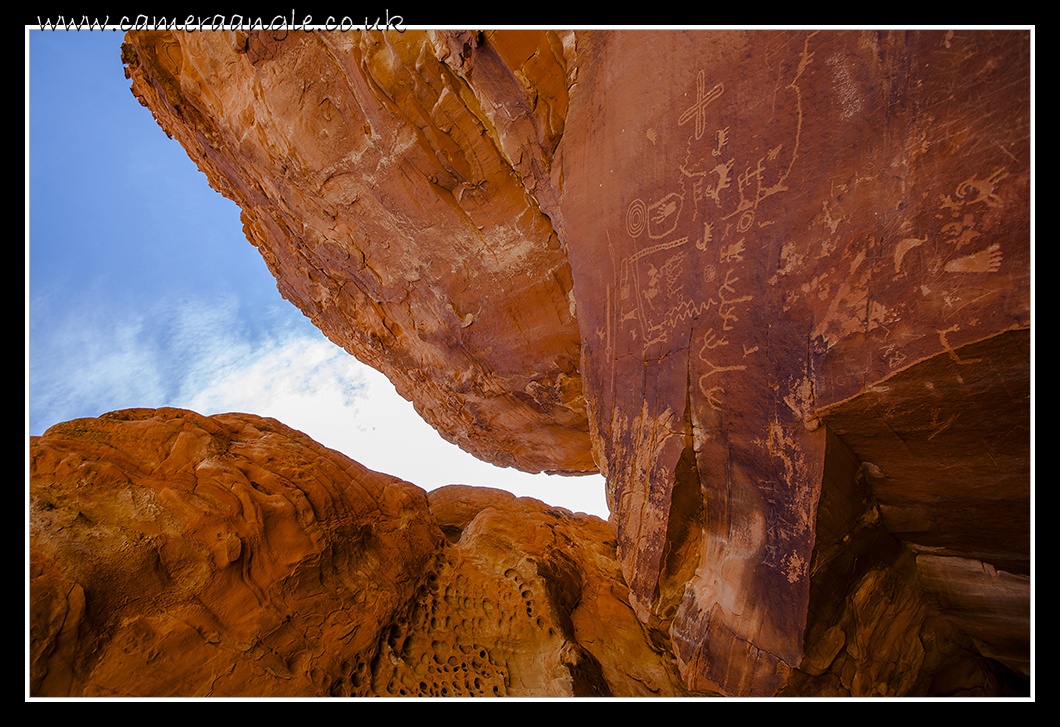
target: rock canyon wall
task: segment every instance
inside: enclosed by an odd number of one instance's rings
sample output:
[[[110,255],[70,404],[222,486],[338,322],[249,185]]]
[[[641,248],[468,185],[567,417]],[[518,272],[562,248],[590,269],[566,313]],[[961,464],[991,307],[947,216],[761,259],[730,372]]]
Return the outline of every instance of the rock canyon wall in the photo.
[[[173,410],[123,412],[52,428],[32,446],[33,684],[38,694],[453,695],[990,695],[1026,693],[1030,673],[1030,43],[1027,31],[582,31],[408,32],[398,33],[130,32],[122,51],[133,92],[221,192],[242,207],[245,232],[276,275],[280,292],[348,352],[383,371],[442,435],[484,460],[529,471],[606,474],[610,525],[525,500],[463,488],[423,491],[366,470],[277,423],[237,414],[210,418]]]
[[[688,685],[733,694],[772,694],[804,658],[804,638],[821,538],[819,505],[828,476],[830,431],[862,462],[886,529],[939,572],[940,581],[958,580],[969,559],[1025,578],[1029,549],[1029,91],[1027,39],[1024,33],[776,32],[761,33],[622,33],[579,36],[579,74],[563,138],[563,227],[572,265],[583,348],[582,385],[617,526],[618,552],[638,615],[667,629]],[[984,530],[962,516],[971,509],[1000,523]]]

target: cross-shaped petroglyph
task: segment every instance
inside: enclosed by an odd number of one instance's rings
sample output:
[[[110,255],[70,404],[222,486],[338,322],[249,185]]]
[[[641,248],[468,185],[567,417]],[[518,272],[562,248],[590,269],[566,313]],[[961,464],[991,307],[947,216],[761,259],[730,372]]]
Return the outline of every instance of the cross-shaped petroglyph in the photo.
[[[696,102],[683,113],[678,122],[680,126],[695,118],[695,137],[698,141],[702,137],[706,127],[706,107],[720,96],[724,89],[723,84],[719,82],[707,93],[706,88],[705,71],[701,70],[697,76],[697,95]]]

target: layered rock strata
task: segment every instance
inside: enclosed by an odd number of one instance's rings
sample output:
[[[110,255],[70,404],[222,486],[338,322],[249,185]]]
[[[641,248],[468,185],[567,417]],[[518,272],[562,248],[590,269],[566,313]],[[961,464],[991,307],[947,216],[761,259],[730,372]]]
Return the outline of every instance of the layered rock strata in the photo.
[[[494,490],[450,486],[431,493],[365,468],[276,421],[238,413],[208,417],[176,409],[136,409],[57,425],[31,443],[30,691],[33,696],[145,697],[150,696],[643,696],[684,694],[671,654],[651,644],[628,604],[609,529],[604,521]]]
[[[697,693],[760,695],[791,690],[883,695],[928,688],[924,675],[955,652],[925,644],[955,644],[1025,678],[1029,659],[1029,544],[1030,112],[1029,35],[1024,31],[519,32],[509,33],[206,34],[132,33],[123,51],[134,92],[222,192],[242,205],[248,237],[260,248],[285,293],[335,341],[386,373],[443,434],[483,458],[535,471],[604,471],[622,572],[636,616],[673,652],[687,687]],[[881,623],[877,641],[853,631]],[[901,664],[904,677],[885,674],[880,663]],[[901,634],[886,635],[885,622],[906,624]],[[906,615],[887,617],[882,600]]]

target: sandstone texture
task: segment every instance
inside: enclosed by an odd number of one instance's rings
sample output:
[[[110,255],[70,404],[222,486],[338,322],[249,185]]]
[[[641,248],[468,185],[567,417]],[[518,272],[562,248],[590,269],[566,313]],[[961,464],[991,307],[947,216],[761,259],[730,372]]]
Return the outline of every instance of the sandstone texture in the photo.
[[[537,81],[532,99],[496,53],[477,67],[474,87],[462,76],[460,39],[409,33],[309,32],[246,35],[238,32],[132,34],[122,53],[135,91],[168,134],[182,143],[216,189],[240,205],[247,238],[259,248],[282,293],[338,345],[384,373],[444,437],[486,461],[529,471],[595,472],[579,381],[580,335],[575,317],[570,264],[547,212],[548,196],[534,193],[547,185],[549,166],[562,131],[568,102],[565,45],[556,34],[529,34],[519,55],[533,58],[524,71]]]
[[[466,490],[437,495],[437,532],[451,542],[430,572],[493,582],[473,593],[520,593],[503,606],[534,622],[544,603],[565,616],[546,616],[526,653],[542,654],[534,675],[471,659],[481,684],[536,688],[557,662],[572,693],[634,693],[633,682],[654,694],[787,695],[1019,694],[1027,692],[1030,664],[1030,40],[1028,31],[421,31],[400,33],[130,33],[122,50],[133,92],[222,192],[243,207],[246,234],[270,265],[281,291],[335,341],[388,376],[442,434],[483,459],[532,471],[605,473],[617,569],[599,590],[585,576],[601,550],[580,540],[596,526],[524,510],[510,526]],[[606,622],[629,650],[650,644],[638,676],[588,647],[579,623]],[[438,669],[438,650],[398,630],[386,687],[417,694],[404,652]],[[398,622],[420,631],[441,613],[457,620],[444,593]],[[579,613],[577,604],[620,593],[639,626],[610,615],[611,596]],[[532,551],[534,564],[482,570],[481,554],[496,548],[495,564]],[[522,628],[484,618],[481,627],[504,642]],[[369,660],[343,657],[354,671]]]
[[[828,432],[836,434],[862,463],[886,529],[936,570],[938,582],[963,582],[968,559],[982,570],[1004,569],[1029,596],[1029,393],[1030,259],[1029,38],[1025,32],[760,32],[579,35],[578,79],[563,138],[563,229],[571,260],[583,347],[582,386],[618,533],[619,558],[641,619],[667,627],[688,685],[730,694],[773,694],[802,660],[821,537],[819,507],[829,470]],[[994,643],[1016,646],[1010,667],[1029,655],[1029,609],[1024,609],[1015,643],[1007,614]]]
[[[631,609],[615,556],[614,537],[604,521],[496,490],[450,487],[428,493],[396,478],[375,473],[276,421],[239,413],[206,417],[179,409],[135,409],[57,425],[31,443],[30,689],[33,696],[274,696],[643,696],[684,694],[671,654],[653,645]]]

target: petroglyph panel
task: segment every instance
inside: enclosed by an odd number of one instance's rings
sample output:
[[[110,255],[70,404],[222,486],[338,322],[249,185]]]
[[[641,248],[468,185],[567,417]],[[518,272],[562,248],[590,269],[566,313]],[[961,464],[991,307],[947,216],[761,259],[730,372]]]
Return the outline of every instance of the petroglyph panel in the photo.
[[[1013,326],[1028,325],[1029,82],[1025,38],[1014,34],[787,32],[675,34],[649,44],[634,34],[605,35],[602,69],[578,78],[593,123],[567,127],[568,139],[588,150],[565,159],[570,249],[583,342],[584,372],[599,459],[606,474],[625,570],[641,618],[660,620],[688,638],[678,657],[689,678],[719,691],[767,688],[786,662],[799,659],[815,511],[823,449],[819,408],[851,397],[904,367]],[[682,463],[693,460],[706,515],[698,523],[701,559],[678,614],[668,612],[665,582],[683,567],[663,556],[681,549],[667,542],[678,531],[663,481],[680,490]],[[711,671],[713,663],[731,665],[728,642],[762,655],[725,676]],[[622,99],[607,96],[600,79],[624,78]],[[936,430],[947,432],[947,417],[939,412]],[[599,291],[604,303],[593,307],[591,291]],[[715,585],[725,579],[740,595]]]

